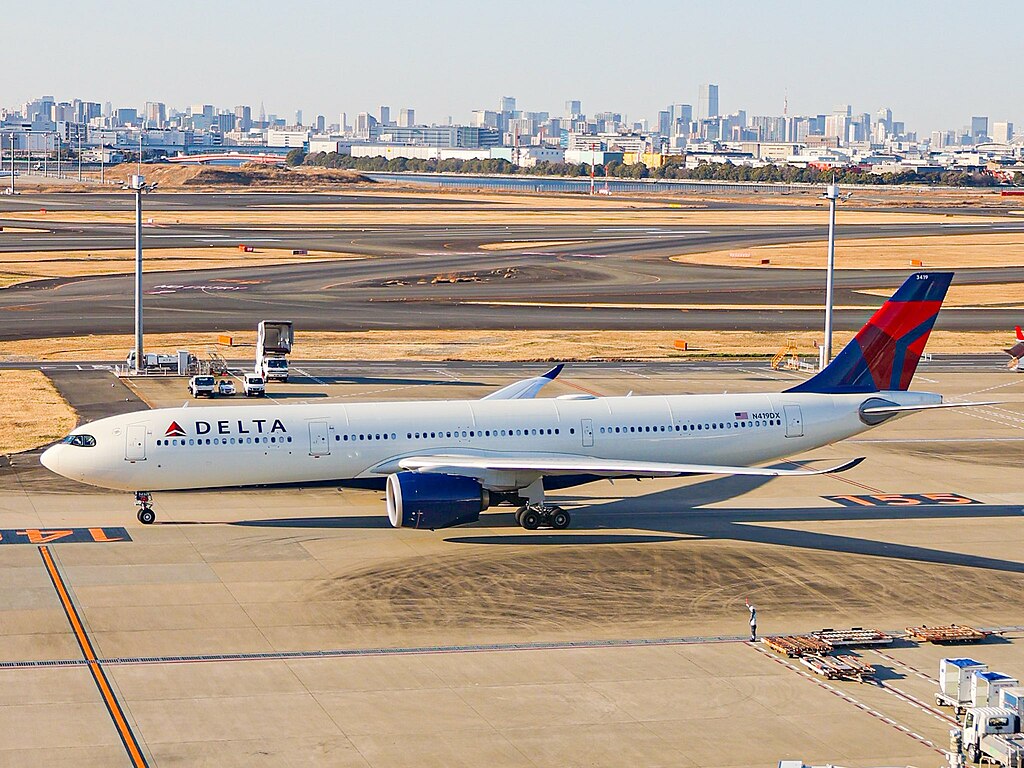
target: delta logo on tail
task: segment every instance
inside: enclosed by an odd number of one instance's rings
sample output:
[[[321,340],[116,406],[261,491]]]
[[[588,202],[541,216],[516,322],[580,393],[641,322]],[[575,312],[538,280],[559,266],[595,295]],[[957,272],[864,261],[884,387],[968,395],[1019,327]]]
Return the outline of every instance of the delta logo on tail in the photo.
[[[172,421],[165,433],[165,437],[181,437],[187,435],[184,430],[176,421]]]
[[[887,390],[906,391],[909,386],[953,276],[950,272],[912,274],[895,294],[878,309],[852,340],[826,368],[807,381],[789,390],[795,392],[848,393],[862,393]]]

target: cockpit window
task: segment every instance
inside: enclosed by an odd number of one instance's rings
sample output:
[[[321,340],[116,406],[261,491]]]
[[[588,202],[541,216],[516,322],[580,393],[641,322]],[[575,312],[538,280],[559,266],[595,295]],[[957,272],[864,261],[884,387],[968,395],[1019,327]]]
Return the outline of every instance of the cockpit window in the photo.
[[[73,434],[67,436],[61,443],[81,447],[96,447],[96,440],[93,436],[85,434]]]

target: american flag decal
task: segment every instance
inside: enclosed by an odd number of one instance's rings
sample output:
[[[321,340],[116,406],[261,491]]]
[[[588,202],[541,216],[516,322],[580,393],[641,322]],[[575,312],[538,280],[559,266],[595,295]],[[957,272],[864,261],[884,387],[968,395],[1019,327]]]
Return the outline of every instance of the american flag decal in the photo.
[[[738,420],[745,420],[749,419],[749,413],[744,411],[744,412],[734,412],[734,418]]]

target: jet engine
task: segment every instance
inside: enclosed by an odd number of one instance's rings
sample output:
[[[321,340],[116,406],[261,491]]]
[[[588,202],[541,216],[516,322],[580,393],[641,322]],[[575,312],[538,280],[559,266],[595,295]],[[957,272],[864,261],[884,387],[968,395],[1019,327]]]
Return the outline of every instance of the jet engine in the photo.
[[[402,527],[436,529],[476,522],[479,518],[480,512],[490,505],[490,493],[475,479],[461,476],[403,471],[388,476],[386,486],[386,502],[389,519],[393,527]]]

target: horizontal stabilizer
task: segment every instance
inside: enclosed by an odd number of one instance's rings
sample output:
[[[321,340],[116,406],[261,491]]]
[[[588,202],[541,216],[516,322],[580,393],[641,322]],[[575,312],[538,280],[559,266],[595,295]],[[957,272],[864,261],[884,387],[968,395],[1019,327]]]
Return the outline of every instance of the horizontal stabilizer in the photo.
[[[478,476],[487,472],[535,472],[541,475],[569,475],[582,474],[606,477],[650,477],[701,474],[786,477],[819,475],[843,472],[860,464],[865,458],[856,458],[839,465],[822,469],[785,469],[769,467],[755,467],[668,463],[607,459],[585,456],[565,455],[522,454],[501,456],[444,455],[409,457],[399,460],[401,469],[419,472],[469,476]]]
[[[910,412],[935,409],[972,407],[998,405],[1000,401],[988,401],[984,402],[948,402],[928,404],[906,405],[898,405],[872,406],[860,409],[862,414],[875,415],[893,414],[903,412]]]
[[[482,398],[482,400],[506,400],[533,399],[540,391],[545,386],[557,377],[564,368],[564,364],[559,364],[542,375],[519,381],[498,390]]]

